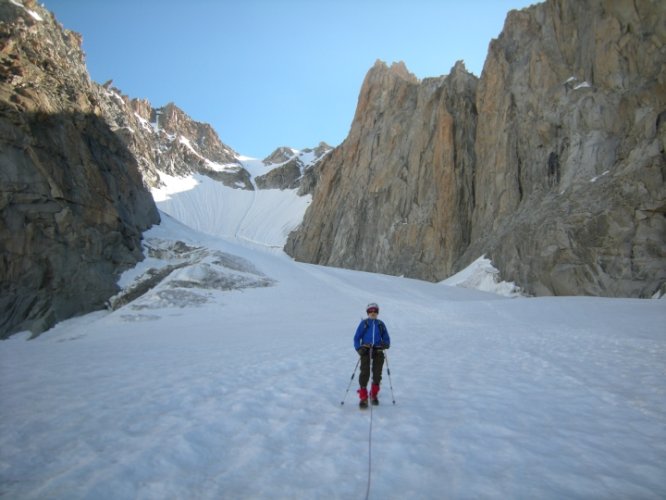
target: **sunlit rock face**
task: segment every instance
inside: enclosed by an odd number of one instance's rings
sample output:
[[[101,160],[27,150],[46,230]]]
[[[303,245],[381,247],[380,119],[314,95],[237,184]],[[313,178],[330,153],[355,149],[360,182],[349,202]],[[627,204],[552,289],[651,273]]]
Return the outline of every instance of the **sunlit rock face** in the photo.
[[[456,259],[469,244],[469,222],[473,204],[472,182],[476,117],[474,97],[478,79],[458,64],[450,75],[420,82],[401,64],[387,65],[378,61],[366,76],[349,136],[318,167],[319,177],[312,204],[299,231],[291,235],[287,248],[297,259],[313,261],[329,265],[412,276],[435,280],[445,277]]]
[[[439,281],[483,255],[491,258],[506,280],[515,281],[525,292],[537,295],[591,295],[647,297],[666,290],[666,171],[664,147],[666,140],[666,35],[664,25],[666,6],[661,2],[620,2],[557,0],[510,12],[500,37],[492,41],[482,75],[478,79],[458,63],[447,76],[418,80],[401,64],[376,63],[364,80],[349,137],[316,168],[317,186],[303,225],[291,235],[285,250],[299,260]]]

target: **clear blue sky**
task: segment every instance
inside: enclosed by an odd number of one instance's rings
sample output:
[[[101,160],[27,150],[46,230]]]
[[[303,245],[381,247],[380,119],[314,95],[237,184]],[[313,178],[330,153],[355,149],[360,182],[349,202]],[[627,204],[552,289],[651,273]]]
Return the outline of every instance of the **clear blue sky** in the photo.
[[[348,134],[363,79],[378,58],[389,64],[400,60],[419,78],[447,75],[457,60],[464,60],[468,70],[480,76],[490,40],[500,35],[507,12],[529,6],[534,0],[133,0],[41,0],[65,27],[82,34],[88,69],[93,80],[102,83],[112,78],[116,87],[130,97],[148,99],[155,108],[173,102],[195,120],[212,124],[222,141],[243,155],[264,158],[280,145],[301,149],[315,146],[322,140],[336,147]]]

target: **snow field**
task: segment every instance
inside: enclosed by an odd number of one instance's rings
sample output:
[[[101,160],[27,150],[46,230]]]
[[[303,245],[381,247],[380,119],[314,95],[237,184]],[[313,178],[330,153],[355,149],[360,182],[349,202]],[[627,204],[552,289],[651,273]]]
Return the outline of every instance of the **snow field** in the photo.
[[[401,278],[295,263],[273,246],[281,245],[280,231],[263,234],[256,226],[279,227],[298,218],[270,212],[270,205],[258,199],[233,202],[218,226],[220,194],[195,198],[197,189],[173,194],[159,205],[214,234],[234,234],[235,228],[246,227],[235,241],[198,233],[163,214],[163,223],[146,234],[146,239],[179,240],[187,244],[242,257],[274,282],[272,286],[229,290],[190,288],[170,301],[156,300],[172,281],[205,277],[205,265],[181,268],[157,288],[114,312],[99,312],[64,322],[29,343],[26,332],[0,344],[0,495],[8,498],[47,499],[335,499],[364,498],[368,479],[368,438],[372,417],[372,469],[370,499],[430,498],[473,499],[538,498],[658,499],[666,497],[666,331],[666,308],[662,300],[575,298],[518,298]],[[393,342],[388,357],[396,405],[391,404],[391,392],[385,368],[379,407],[364,412],[357,409],[356,376],[344,405],[340,405],[358,357],[352,347],[352,336],[368,302],[377,301]],[[481,261],[478,269],[468,269],[467,282],[490,283],[474,274],[489,271]],[[125,284],[158,260],[151,257],[122,279]]]
[[[251,191],[230,188],[205,176],[195,175],[183,178],[171,177],[165,174],[161,174],[166,184],[163,188],[153,190],[153,195],[160,208],[181,222],[198,231],[212,235],[243,240],[263,246],[282,248],[289,233],[298,226],[307,207],[311,200],[311,196],[298,196],[295,190],[257,190]]]

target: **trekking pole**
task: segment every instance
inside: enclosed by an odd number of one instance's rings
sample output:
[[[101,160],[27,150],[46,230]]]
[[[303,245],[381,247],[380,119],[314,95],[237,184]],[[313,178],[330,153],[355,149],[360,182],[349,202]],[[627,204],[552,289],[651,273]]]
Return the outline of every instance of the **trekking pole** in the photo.
[[[343,399],[340,404],[344,406],[344,401],[350,389],[353,380],[357,369],[360,363],[360,357],[359,357],[354,370],[351,376],[350,381],[347,388],[344,396]]]
[[[391,391],[392,398],[392,402],[394,405],[396,404],[392,385],[391,374],[388,360],[388,356],[386,355],[386,351],[384,351],[384,355],[386,363],[388,377],[389,379],[389,383]]]

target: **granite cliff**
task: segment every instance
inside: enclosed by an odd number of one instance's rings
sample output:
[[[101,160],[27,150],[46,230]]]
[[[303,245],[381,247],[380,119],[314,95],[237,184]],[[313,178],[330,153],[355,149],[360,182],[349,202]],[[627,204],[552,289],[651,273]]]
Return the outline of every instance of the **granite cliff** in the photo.
[[[447,275],[453,264],[451,257],[461,254],[469,245],[469,222],[472,198],[473,140],[476,121],[474,98],[477,79],[458,64],[450,76],[419,81],[400,63],[389,67],[378,61],[367,75],[362,87],[356,112],[348,138],[322,162],[312,204],[307,213],[301,229],[290,237],[287,249],[297,258],[329,265],[411,276],[435,280]]]
[[[631,2],[550,0],[523,10],[510,12],[500,37],[493,41],[480,79],[457,64],[447,76],[418,80],[401,64],[376,63],[364,81],[349,136],[316,168],[317,186],[301,227],[291,235],[285,249],[298,260],[439,281],[485,254],[494,261],[504,279],[515,281],[529,295],[590,295],[647,297],[666,292],[666,11],[665,3],[646,0]]]

